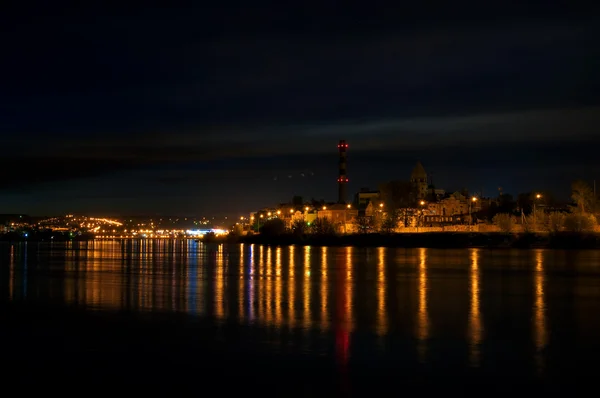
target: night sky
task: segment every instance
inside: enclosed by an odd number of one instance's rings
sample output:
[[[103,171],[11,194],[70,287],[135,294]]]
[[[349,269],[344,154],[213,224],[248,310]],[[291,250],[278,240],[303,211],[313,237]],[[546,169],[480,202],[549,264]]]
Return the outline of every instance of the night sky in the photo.
[[[495,196],[499,187],[510,193],[543,189],[567,198],[571,179],[600,177],[599,145],[600,141],[600,20],[593,11],[553,7],[554,2],[531,2],[529,7],[484,8],[483,2],[469,2],[468,6],[404,6],[398,9],[373,9],[374,2],[359,2],[360,7],[333,7],[324,2],[294,7],[274,2],[219,2],[221,8],[109,8],[86,1],[74,8],[21,1],[0,5],[1,79],[0,92],[0,213],[57,214],[76,212],[102,214],[241,215],[257,208],[291,200],[292,195],[336,200],[337,140],[348,140],[349,193],[393,179],[407,179],[416,161],[420,159],[438,187],[453,190],[463,188]]]

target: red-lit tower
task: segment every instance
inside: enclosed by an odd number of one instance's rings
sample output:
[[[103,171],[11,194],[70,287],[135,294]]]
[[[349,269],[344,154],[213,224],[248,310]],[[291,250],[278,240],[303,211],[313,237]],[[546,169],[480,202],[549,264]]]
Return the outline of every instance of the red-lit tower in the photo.
[[[347,158],[346,153],[348,146],[345,140],[340,140],[338,144],[339,156],[339,167],[338,188],[338,203],[345,204],[347,195],[346,192],[346,185],[348,182],[346,164],[347,166]]]

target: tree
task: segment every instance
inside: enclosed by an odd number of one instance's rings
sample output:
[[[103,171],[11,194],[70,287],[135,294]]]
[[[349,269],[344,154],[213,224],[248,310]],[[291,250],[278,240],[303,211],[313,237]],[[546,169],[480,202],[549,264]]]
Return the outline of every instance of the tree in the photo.
[[[359,233],[364,234],[372,232],[373,228],[372,218],[367,216],[362,215],[364,216],[360,216],[356,219],[357,225],[357,229]]]
[[[384,214],[382,210],[376,210],[371,218],[371,227],[374,232],[380,232],[382,229],[382,227],[384,219]]]
[[[203,241],[206,243],[214,242],[216,239],[216,234],[213,232],[207,232],[203,237]]]
[[[534,197],[533,198],[534,195],[530,192],[526,192],[528,193],[520,193],[517,197],[517,203],[518,207],[522,210],[523,213],[528,214],[532,212]]]
[[[567,215],[564,220],[564,225],[566,230],[572,232],[593,232],[597,224],[597,220],[593,215],[584,213],[572,213]]]
[[[534,212],[536,213],[532,212],[526,217],[524,227],[525,231],[528,232],[544,231],[547,230],[547,216],[543,210],[537,210]]]
[[[304,235],[308,233],[309,228],[307,224],[304,220],[296,219],[292,224],[291,229],[293,234],[296,235],[300,236]]]
[[[397,226],[397,217],[396,212],[392,211],[387,213],[387,214],[383,219],[381,225],[381,232],[385,233],[389,233],[394,232]]]
[[[577,180],[572,183],[572,194],[571,196],[578,209],[581,213],[585,213],[593,210],[595,204],[595,200],[592,188],[586,182],[581,180]]]
[[[317,235],[335,235],[335,227],[334,223],[327,218],[316,218],[311,226],[313,233]]]
[[[497,209],[498,213],[511,213],[515,210],[516,204],[516,203],[513,199],[512,195],[508,194],[501,194],[498,198],[498,205]]]
[[[285,232],[285,224],[283,220],[279,219],[272,219],[265,222],[260,228],[260,234],[271,237],[283,235]]]
[[[495,215],[493,219],[493,223],[503,232],[508,233],[512,232],[516,223],[516,218],[510,214],[504,213],[500,213]]]
[[[231,227],[230,230],[230,235],[239,236],[243,235],[243,227],[241,224],[237,223]]]
[[[560,212],[553,212],[547,215],[548,222],[548,228],[549,232],[554,233],[560,232],[563,229],[565,220],[565,214],[564,214]]]

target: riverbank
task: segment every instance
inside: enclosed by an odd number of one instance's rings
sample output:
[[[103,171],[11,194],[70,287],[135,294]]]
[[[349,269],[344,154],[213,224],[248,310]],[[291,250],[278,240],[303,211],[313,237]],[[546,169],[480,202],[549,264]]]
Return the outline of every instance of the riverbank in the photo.
[[[521,248],[525,249],[538,248],[567,249],[600,249],[600,234],[567,233],[545,234],[522,233],[518,234],[466,232],[430,232],[426,233],[359,234],[323,236],[312,235],[298,236],[289,234],[276,236],[250,235],[239,238],[239,243],[277,245],[344,246],[366,247],[437,248],[468,248],[472,247],[495,248]]]
[[[477,232],[426,232],[422,233],[411,233],[327,235],[301,235],[287,234],[272,236],[258,234],[242,236],[231,235],[201,239],[206,243],[240,243],[269,245],[334,246],[375,247],[422,248],[469,248],[473,247],[490,248],[517,248],[528,249],[537,248],[560,249],[600,249],[600,233],[581,233],[563,232],[550,234],[546,233],[523,233]],[[52,238],[46,235],[38,234],[27,236],[12,234],[2,234],[0,238],[0,242],[49,242],[78,241],[94,241],[94,235],[69,236],[66,234],[56,235]]]

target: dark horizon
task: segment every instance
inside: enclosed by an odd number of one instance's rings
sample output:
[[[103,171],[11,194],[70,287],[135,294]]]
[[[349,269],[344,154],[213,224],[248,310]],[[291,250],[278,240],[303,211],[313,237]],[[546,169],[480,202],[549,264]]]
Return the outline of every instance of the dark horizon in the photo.
[[[233,2],[221,6],[164,9],[81,5],[72,8],[43,4],[38,7],[9,2],[0,6],[5,81],[0,97],[1,160],[0,213],[48,214],[85,213],[105,214],[236,215],[290,200],[294,195],[330,201],[336,200],[337,140],[348,141],[348,194],[391,180],[407,179],[415,163],[420,160],[440,188],[496,195],[500,186],[507,193],[549,191],[559,199],[568,199],[571,181],[583,178],[591,183],[600,173],[600,162],[596,154],[600,124],[600,49],[593,38],[600,33],[600,18],[590,12],[534,2],[525,7],[492,8],[474,3],[437,7],[413,5],[394,12],[370,6],[336,8],[321,4],[320,8],[283,6],[261,1],[250,8]]]

